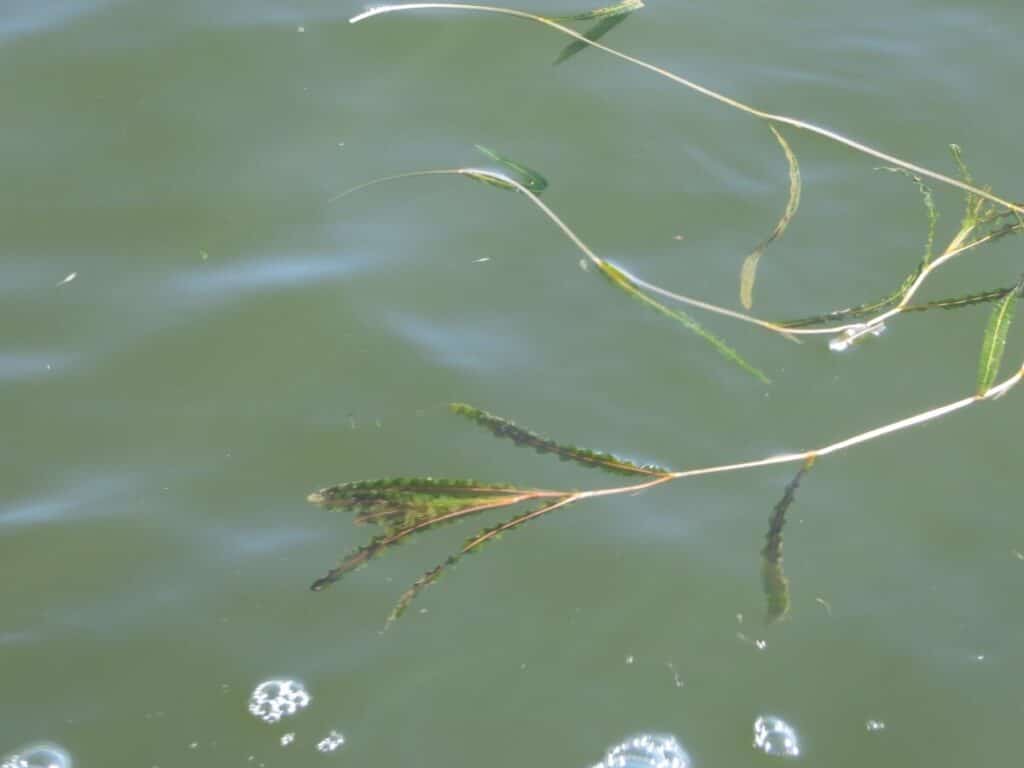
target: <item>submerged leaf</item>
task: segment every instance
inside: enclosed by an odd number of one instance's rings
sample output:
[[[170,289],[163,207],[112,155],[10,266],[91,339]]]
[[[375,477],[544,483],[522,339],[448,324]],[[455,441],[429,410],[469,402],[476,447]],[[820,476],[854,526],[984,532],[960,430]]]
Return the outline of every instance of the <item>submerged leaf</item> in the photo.
[[[628,18],[630,11],[617,15],[605,16],[583,33],[584,37],[591,42],[596,42]],[[574,40],[565,46],[556,58],[552,65],[558,65],[587,48],[588,44],[581,40]]]
[[[722,355],[767,385],[772,381],[760,370],[749,363],[720,338],[705,329],[688,315],[681,311],[670,309],[638,289],[626,274],[607,261],[600,261],[598,266],[603,275],[616,285],[638,300],[646,304],[662,314],[681,323],[688,329],[712,345]]]
[[[396,479],[361,481],[333,486],[311,494],[308,500],[330,508],[338,507],[357,511],[356,522],[375,522],[385,527],[385,532],[353,551],[335,568],[312,584],[311,589],[318,592],[338,580],[346,573],[357,568],[416,533],[481,512],[510,506],[533,499],[561,498],[563,494],[556,492],[477,483],[472,481],[437,480],[430,478]]]
[[[740,298],[744,307],[749,310],[753,303],[753,292],[758,262],[768,246],[774,241],[783,235],[789,223],[799,208],[802,184],[798,161],[782,134],[770,123],[769,127],[785,153],[789,170],[789,195],[786,207],[781,217],[768,237],[764,240],[746,257],[741,270]]]
[[[924,264],[927,265],[933,258],[934,235],[938,218],[938,212],[934,202],[933,192],[929,186],[925,184],[921,177],[904,168],[889,166],[876,169],[903,175],[911,179],[919,189],[926,209],[928,220],[928,228],[924,258]]]
[[[671,471],[654,465],[639,465],[608,453],[598,452],[569,445],[564,445],[543,437],[512,422],[467,404],[459,403],[452,403],[449,408],[455,413],[466,417],[489,431],[497,437],[510,439],[518,445],[525,445],[542,454],[554,454],[566,461],[571,461],[590,467],[594,467],[617,474],[630,475],[663,476]]]
[[[460,552],[450,556],[442,563],[426,572],[407,590],[403,593],[387,620],[389,624],[400,617],[423,589],[435,583],[442,576],[446,569],[454,565],[466,554],[471,552],[485,542],[498,537],[504,531],[521,525],[559,507],[566,505],[576,498],[571,494],[566,494],[554,502],[548,503],[495,526],[485,529],[467,541]]]
[[[1013,316],[1019,292],[1024,282],[1024,276],[1015,289],[1011,291],[996,305],[991,314],[985,331],[979,363],[976,395],[981,396],[993,385],[998,374],[1005,347],[1007,335]]]
[[[525,187],[538,195],[549,186],[546,178],[538,172],[526,166],[500,154],[493,150],[480,145],[475,145],[475,148],[510,172],[513,178]],[[513,185],[503,184],[499,179],[481,174],[466,174],[478,179],[504,188],[515,189]]]
[[[773,509],[765,545],[761,551],[762,561],[761,571],[763,588],[767,602],[766,621],[770,623],[781,619],[788,613],[790,604],[789,583],[783,572],[782,561],[783,538],[782,531],[785,525],[785,515],[795,499],[796,492],[804,476],[814,464],[815,459],[811,455],[785,488],[783,496]]]

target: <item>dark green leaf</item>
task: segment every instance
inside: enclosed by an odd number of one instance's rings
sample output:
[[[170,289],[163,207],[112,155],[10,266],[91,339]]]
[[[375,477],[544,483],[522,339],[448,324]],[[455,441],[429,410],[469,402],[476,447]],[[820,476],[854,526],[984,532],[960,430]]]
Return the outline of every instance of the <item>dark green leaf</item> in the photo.
[[[442,563],[423,574],[401,597],[388,618],[389,623],[400,617],[423,589],[435,583],[449,567],[454,566],[464,555],[473,551],[485,542],[495,539],[505,531],[523,524],[570,502],[573,498],[571,494],[567,494],[561,498],[520,515],[508,521],[486,529],[467,541],[460,552],[450,556]]]
[[[652,465],[639,465],[608,453],[598,452],[569,445],[560,444],[517,425],[512,422],[467,404],[453,403],[449,406],[453,412],[466,417],[489,431],[497,437],[509,439],[518,445],[522,445],[532,448],[539,453],[556,455],[563,460],[576,462],[585,466],[599,468],[616,474],[629,475],[661,476],[669,474],[670,470]]]
[[[785,488],[783,496],[773,509],[765,545],[761,551],[762,561],[761,571],[763,588],[767,602],[766,619],[769,623],[779,620],[788,613],[790,604],[789,583],[783,572],[782,561],[783,540],[782,533],[785,523],[785,516],[795,499],[796,492],[804,476],[814,464],[814,457],[810,457],[804,464]]]

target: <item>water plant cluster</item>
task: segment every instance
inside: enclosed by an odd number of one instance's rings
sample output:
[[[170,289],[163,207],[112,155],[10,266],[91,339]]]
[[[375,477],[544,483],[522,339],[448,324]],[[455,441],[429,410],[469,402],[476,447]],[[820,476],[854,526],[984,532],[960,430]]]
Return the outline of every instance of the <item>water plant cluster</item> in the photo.
[[[808,336],[828,336],[831,349],[840,351],[876,337],[906,313],[992,304],[990,316],[981,339],[976,385],[965,397],[812,449],[728,464],[680,470],[637,464],[612,454],[558,442],[468,404],[451,404],[451,411],[503,440],[619,477],[619,483],[592,490],[543,489],[461,479],[398,478],[340,483],[309,494],[309,502],[354,513],[356,523],[376,526],[379,532],[311,585],[318,591],[419,533],[487,511],[514,507],[513,516],[470,537],[448,558],[422,575],[400,598],[388,620],[396,619],[422,591],[462,558],[510,531],[558,509],[594,498],[633,493],[691,477],[780,464],[798,464],[798,470],[772,511],[762,553],[762,579],[769,622],[788,614],[789,586],[782,569],[783,528],[800,483],[818,460],[840,451],[950,414],[982,402],[1001,397],[1024,378],[1024,363],[1000,381],[999,375],[1016,303],[1024,291],[1024,274],[1001,287],[927,302],[917,298],[923,285],[938,270],[958,258],[1008,236],[1024,233],[1024,207],[973,181],[958,145],[950,146],[956,177],[917,165],[805,120],[758,109],[606,45],[601,39],[644,5],[643,0],[624,0],[616,4],[582,13],[553,16],[506,8],[459,3],[413,3],[375,7],[350,19],[351,24],[398,12],[421,10],[474,12],[508,16],[548,27],[571,39],[554,60],[558,64],[591,47],[764,122],[784,154],[789,170],[788,198],[776,226],[745,258],[739,277],[739,299],[743,311],[720,306],[658,286],[601,257],[540,198],[549,181],[538,172],[489,148],[477,147],[492,166],[421,170],[373,180],[335,196],[335,200],[374,184],[410,177],[462,177],[521,195],[564,234],[594,270],[622,292],[696,334],[727,361],[766,384],[770,378],[719,336],[705,328],[686,310],[696,310],[749,323],[797,342]],[[883,169],[906,176],[918,187],[927,216],[928,234],[920,261],[892,293],[861,304],[797,319],[764,319],[751,314],[759,265],[770,245],[782,236],[799,209],[801,190],[800,165],[787,137],[788,132],[808,134],[884,163]],[[956,188],[964,194],[964,208],[958,229],[943,248],[936,248],[936,223],[939,217],[930,183]]]

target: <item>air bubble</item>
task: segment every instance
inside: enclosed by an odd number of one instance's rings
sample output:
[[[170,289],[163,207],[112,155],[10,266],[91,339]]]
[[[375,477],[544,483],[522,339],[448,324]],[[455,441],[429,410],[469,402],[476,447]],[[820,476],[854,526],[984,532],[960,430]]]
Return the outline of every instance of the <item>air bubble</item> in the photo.
[[[334,751],[344,744],[345,740],[342,734],[333,730],[323,739],[317,743],[316,748],[320,753],[329,753]]]
[[[248,709],[254,716],[268,723],[275,723],[283,717],[292,716],[310,704],[311,698],[302,683],[294,680],[279,679],[265,681],[259,684],[253,692],[249,700]]]
[[[642,734],[631,738],[608,750],[605,755],[604,760],[592,768],[688,768],[692,765],[690,758],[674,736],[666,734]]]
[[[879,337],[887,330],[884,322],[867,324],[857,324],[849,327],[830,340],[829,347],[833,352],[842,352],[853,346],[862,342],[869,337]]]
[[[50,743],[42,743],[30,745],[19,750],[5,759],[0,768],[71,768],[73,762],[70,754],[60,746]]]
[[[800,748],[798,739],[795,729],[780,718],[773,716],[759,716],[754,724],[754,748],[768,755],[788,757],[796,757],[800,755]]]

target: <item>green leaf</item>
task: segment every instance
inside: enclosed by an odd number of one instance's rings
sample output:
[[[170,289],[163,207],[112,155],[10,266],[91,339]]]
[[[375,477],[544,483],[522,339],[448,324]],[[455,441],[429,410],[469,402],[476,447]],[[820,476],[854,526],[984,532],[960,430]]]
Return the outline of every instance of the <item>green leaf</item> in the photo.
[[[628,18],[629,13],[624,13],[620,15],[608,16],[601,19],[583,34],[586,39],[592,42],[596,42]],[[557,66],[588,47],[587,43],[581,40],[574,40],[563,48],[552,64]]]
[[[548,186],[548,180],[538,172],[491,149],[480,145],[475,145],[476,149],[500,165],[511,174],[512,178],[537,195],[541,194]],[[509,189],[516,189],[511,185],[503,184],[500,180],[487,176],[475,174],[466,174],[478,179],[494,185]]]
[[[968,232],[973,229],[986,214],[988,205],[986,200],[982,196],[966,190],[965,195],[965,211],[961,226],[961,232]],[[973,186],[974,180],[963,158],[961,146],[955,144],[949,144],[950,149],[963,181]]]
[[[546,17],[551,20],[563,22],[596,20],[612,16],[620,16],[644,8],[644,0],[624,0],[613,5],[578,13]]]
[[[561,498],[563,493],[455,480],[436,480],[432,478],[395,478],[375,481],[361,481],[332,486],[310,494],[309,501],[331,508],[341,508],[357,511],[356,521],[362,523],[378,523],[386,531],[353,551],[335,568],[313,583],[311,589],[318,592],[340,579],[343,575],[363,565],[371,559],[392,548],[410,536],[430,528],[488,510],[502,508],[535,499]]]
[[[753,305],[753,291],[758,263],[761,257],[769,245],[784,234],[789,223],[798,210],[802,187],[800,169],[795,155],[783,136],[773,125],[769,124],[770,129],[782,148],[787,160],[789,171],[789,194],[786,207],[781,217],[768,237],[764,240],[746,257],[741,270],[740,293],[741,302],[748,311]]]
[[[404,592],[389,616],[387,622],[389,624],[401,616],[423,589],[437,582],[447,569],[456,564],[464,555],[473,551],[485,542],[496,539],[505,531],[521,525],[568,503],[573,499],[572,494],[566,494],[553,502],[545,504],[498,525],[485,529],[467,541],[460,552],[450,556],[442,563],[423,574],[409,589]]]
[[[979,362],[976,395],[981,396],[991,388],[998,374],[1006,343],[1007,334],[1012,321],[1018,294],[1024,282],[1024,276],[1018,283],[1016,289],[1007,294],[996,306],[991,313],[985,332]]]
[[[599,261],[598,267],[604,276],[617,286],[636,299],[646,304],[660,313],[678,322],[713,346],[721,355],[766,384],[770,384],[771,380],[759,369],[751,365],[724,341],[705,329],[688,315],[681,311],[670,309],[638,289],[626,274],[607,261]]]
[[[815,459],[812,455],[804,464],[785,488],[783,496],[773,509],[765,545],[761,551],[762,561],[761,570],[762,584],[766,600],[766,620],[769,624],[787,616],[790,607],[789,584],[782,567],[783,558],[782,554],[783,542],[782,531],[785,525],[785,516],[795,499],[796,492],[804,476],[814,464]]]
[[[939,215],[934,202],[933,192],[929,186],[925,184],[921,177],[903,168],[897,167],[882,167],[875,169],[903,175],[911,179],[919,189],[925,206],[928,219],[928,228],[925,251],[923,259],[925,266],[933,259],[934,236]]]
[[[497,437],[509,439],[518,445],[530,447],[540,454],[553,454],[564,460],[622,475],[665,476],[671,471],[654,465],[639,465],[608,453],[599,452],[559,443],[541,436],[512,422],[467,404],[453,402],[450,406],[451,411],[467,418],[486,429]]]

